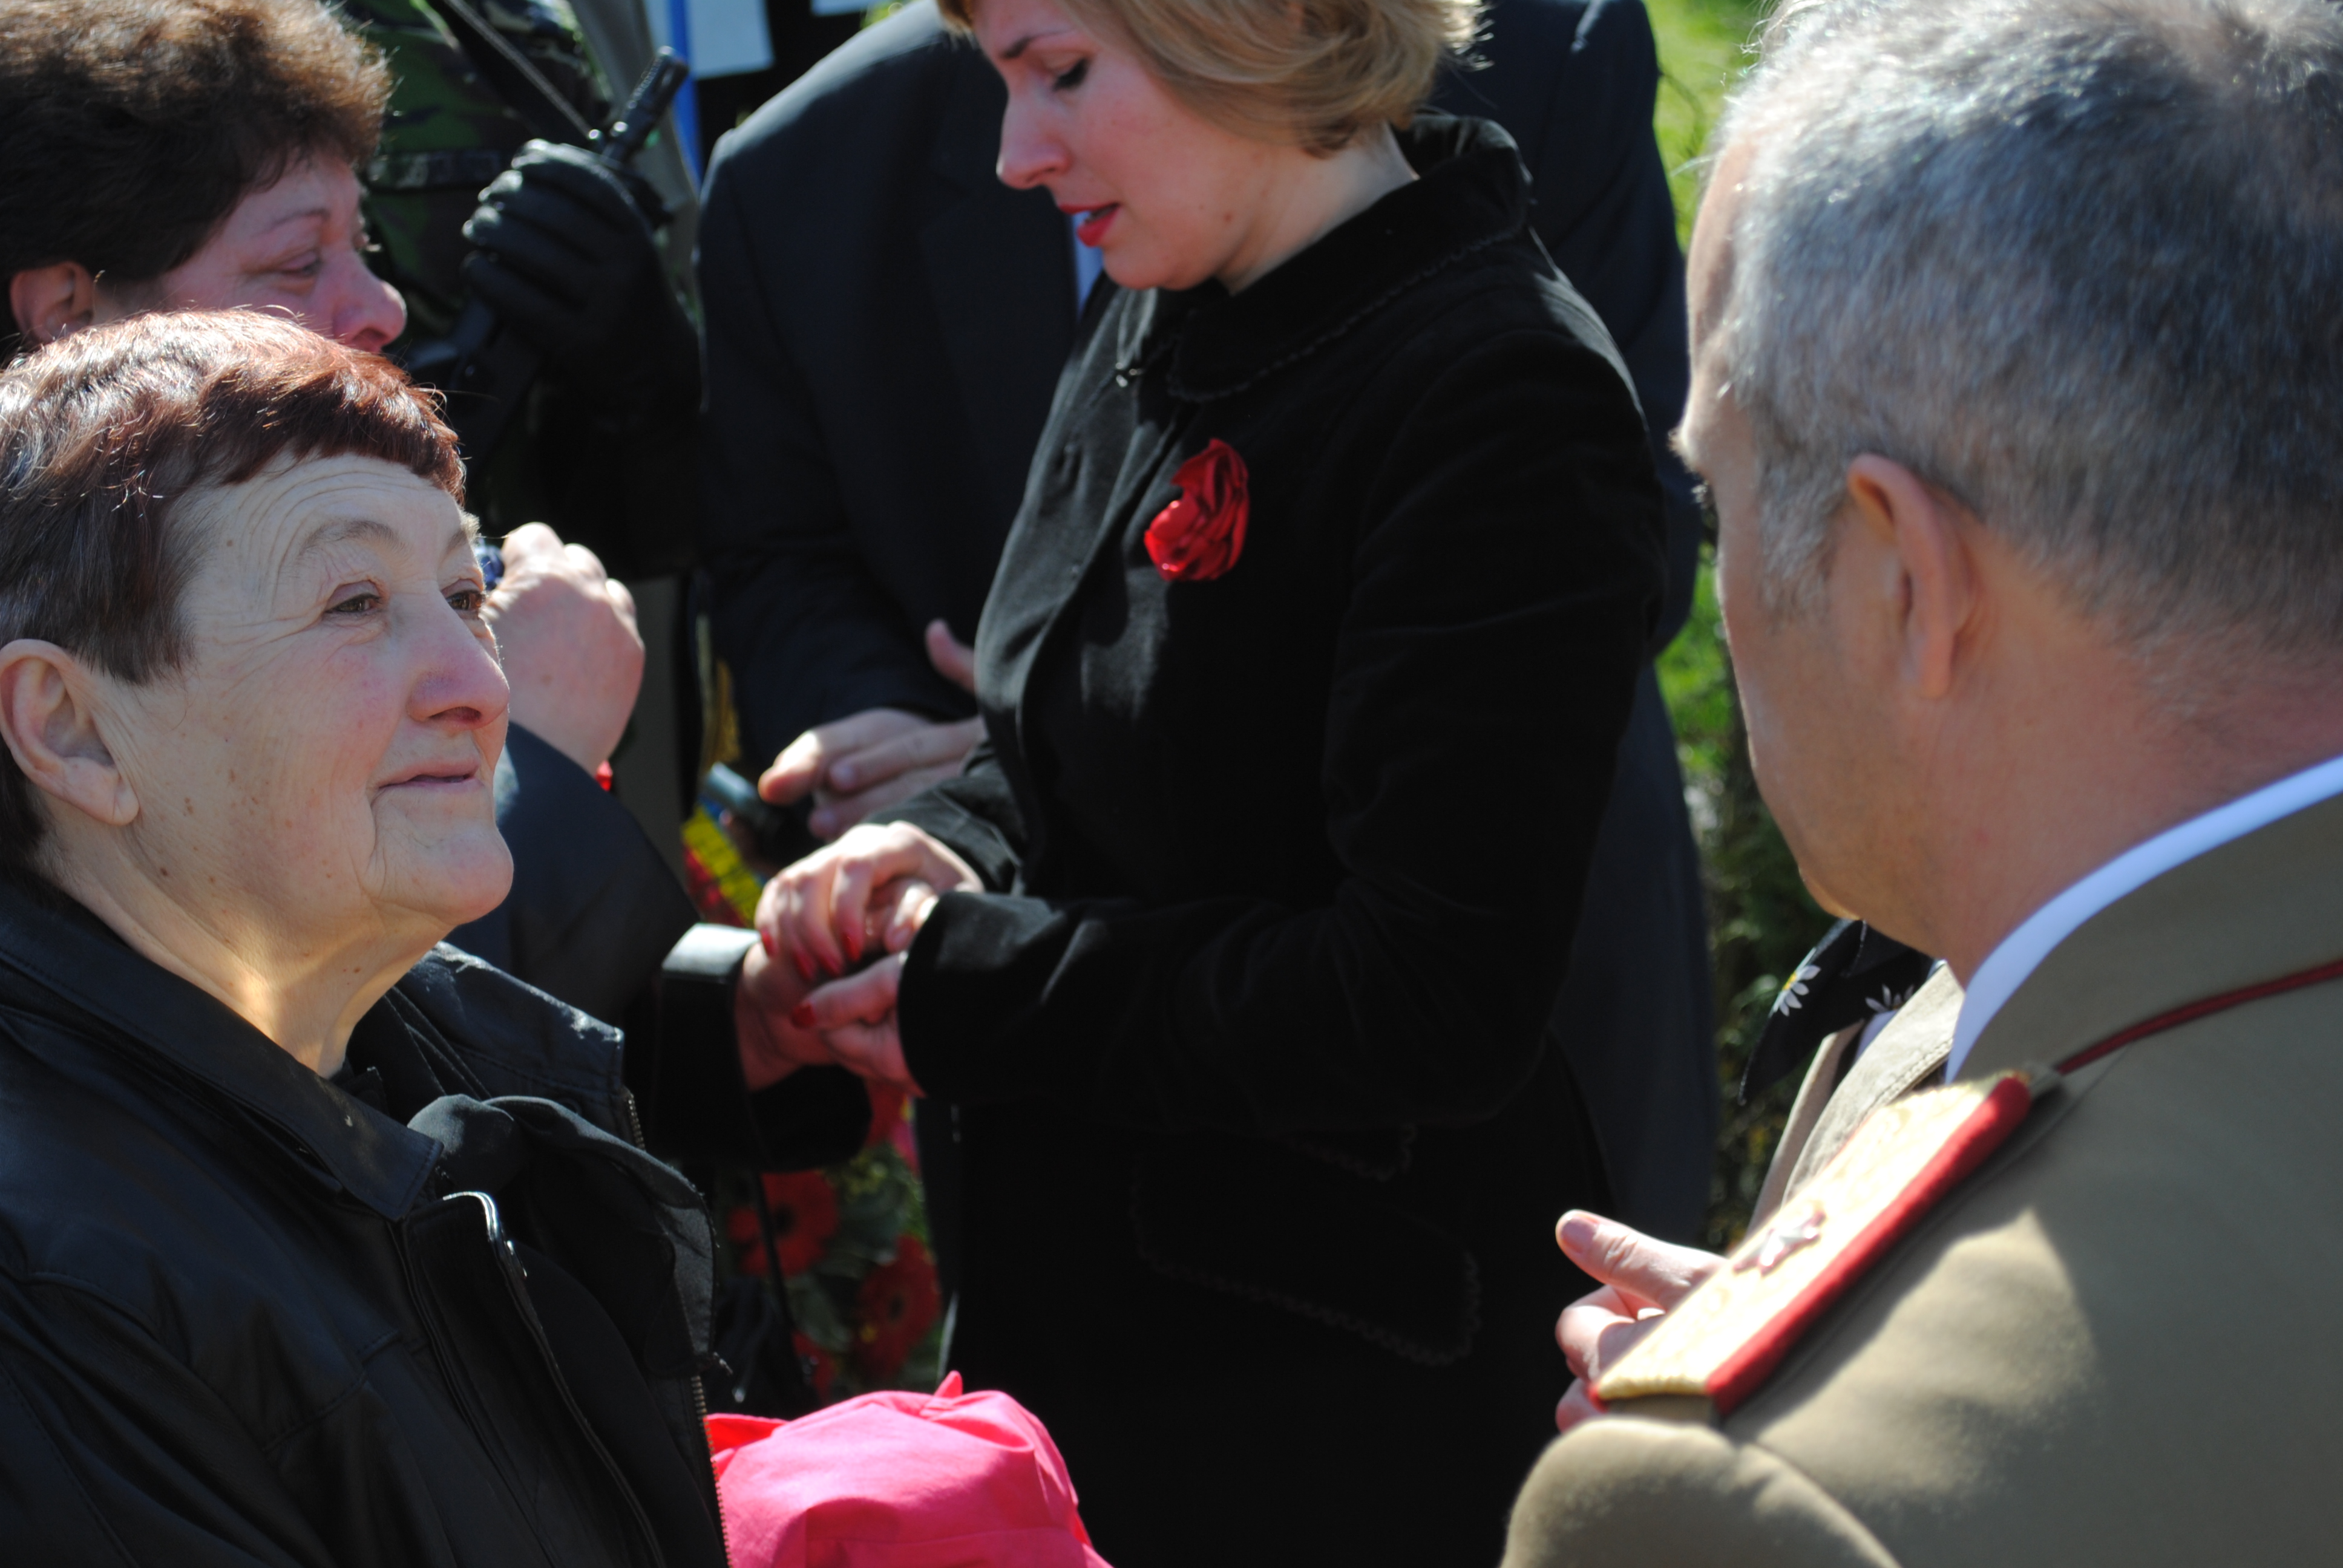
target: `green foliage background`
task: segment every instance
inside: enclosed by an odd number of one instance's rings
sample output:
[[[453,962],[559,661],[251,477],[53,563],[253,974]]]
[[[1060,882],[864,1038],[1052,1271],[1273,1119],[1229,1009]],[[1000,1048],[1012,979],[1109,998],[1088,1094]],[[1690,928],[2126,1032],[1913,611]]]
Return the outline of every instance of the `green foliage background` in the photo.
[[[1781,1129],[1794,1084],[1780,1085],[1746,1108],[1737,1103],[1739,1076],[1781,980],[1828,923],[1800,884],[1794,863],[1756,790],[1716,609],[1713,565],[1704,559],[1691,622],[1660,661],[1661,680],[1678,731],[1679,751],[1702,852],[1709,906],[1724,1113],[1713,1180],[1707,1243],[1721,1248],[1739,1239]],[[1748,62],[1745,48],[1765,8],[1748,0],[1646,0],[1658,44],[1664,77],[1655,105],[1654,127],[1676,199],[1680,235],[1688,236],[1699,187],[1699,162],[1728,82]]]

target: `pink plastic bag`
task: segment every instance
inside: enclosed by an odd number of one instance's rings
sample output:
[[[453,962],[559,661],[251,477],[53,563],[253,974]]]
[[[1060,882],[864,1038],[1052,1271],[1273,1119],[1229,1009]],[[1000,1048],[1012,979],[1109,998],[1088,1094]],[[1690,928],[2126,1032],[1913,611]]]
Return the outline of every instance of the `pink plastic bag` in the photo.
[[[1063,1461],[1041,1422],[1004,1393],[963,1394],[957,1372],[932,1397],[900,1392],[864,1394],[789,1422],[735,1415],[710,1415],[707,1422],[732,1568],[1109,1568],[1090,1545]]]

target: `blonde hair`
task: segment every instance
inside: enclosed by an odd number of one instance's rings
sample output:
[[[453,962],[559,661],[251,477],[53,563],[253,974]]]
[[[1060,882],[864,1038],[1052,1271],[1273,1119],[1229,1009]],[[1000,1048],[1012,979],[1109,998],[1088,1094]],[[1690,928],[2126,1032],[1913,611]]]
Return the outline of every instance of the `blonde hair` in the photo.
[[[1443,62],[1462,57],[1477,35],[1482,0],[1059,0],[1070,17],[1088,31],[1130,45],[1151,74],[1196,113],[1232,132],[1331,155],[1373,126],[1388,124],[1404,127],[1431,95]],[[938,0],[940,12],[953,31],[970,35],[978,0]]]

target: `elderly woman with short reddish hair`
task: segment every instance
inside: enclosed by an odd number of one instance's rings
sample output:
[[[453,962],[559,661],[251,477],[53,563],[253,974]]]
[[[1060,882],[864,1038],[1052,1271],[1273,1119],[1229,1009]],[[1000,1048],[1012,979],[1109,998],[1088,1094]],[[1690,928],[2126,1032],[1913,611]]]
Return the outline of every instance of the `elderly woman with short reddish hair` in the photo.
[[[437,941],[502,899],[512,871],[491,799],[508,712],[452,438],[427,399],[385,361],[256,314],[155,315],[82,331],[0,373],[0,1538],[16,1563],[725,1564],[696,1386],[706,1342],[709,1235],[696,1193],[638,1146],[614,1031]]]
[[[1510,1495],[1547,1437],[1561,1368],[1550,1306],[1574,1280],[1550,1239],[1555,1216],[1604,1182],[1579,1094],[1545,1034],[1662,579],[1660,497],[1634,397],[1605,334],[1529,233],[1527,176],[1502,130],[1415,113],[1475,18],[1459,0],[945,0],[1008,83],[1000,175],[1051,192],[1120,288],[1088,324],[1060,387],[975,642],[986,739],[966,771],[796,866],[769,887],[748,983],[833,974],[766,1043],[769,1070],[831,1059],[924,1091],[957,1119],[967,1250],[955,1364],[1030,1403],[1062,1442],[1102,1551],[1118,1563],[1493,1561]]]

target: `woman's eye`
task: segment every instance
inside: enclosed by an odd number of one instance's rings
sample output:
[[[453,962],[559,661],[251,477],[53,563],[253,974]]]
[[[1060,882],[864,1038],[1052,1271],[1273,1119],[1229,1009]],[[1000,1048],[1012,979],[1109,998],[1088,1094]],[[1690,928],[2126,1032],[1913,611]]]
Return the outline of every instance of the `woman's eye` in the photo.
[[[468,618],[479,615],[484,608],[487,595],[484,589],[476,586],[464,586],[449,593],[447,601],[458,614]]]
[[[362,590],[333,602],[329,607],[327,614],[337,616],[361,616],[371,613],[378,608],[382,602],[380,595],[371,590]]]
[[[1068,91],[1080,85],[1086,76],[1089,62],[1085,58],[1052,78],[1052,88],[1058,91]]]
[[[307,256],[287,262],[276,269],[281,276],[300,279],[313,279],[322,271],[323,258],[319,253],[310,253]]]

